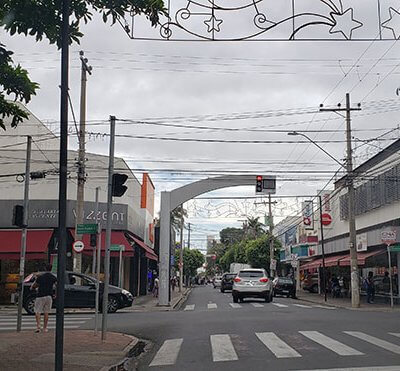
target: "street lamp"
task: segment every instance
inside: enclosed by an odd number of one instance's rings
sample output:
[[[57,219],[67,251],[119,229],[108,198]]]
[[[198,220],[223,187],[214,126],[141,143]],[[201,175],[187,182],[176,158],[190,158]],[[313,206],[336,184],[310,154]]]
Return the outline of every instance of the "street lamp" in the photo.
[[[321,195],[318,196],[319,200],[320,219],[321,241],[322,262],[323,266],[323,275],[324,293],[324,297],[325,303],[327,300],[326,277],[325,257],[324,244],[323,224],[322,219],[322,199]],[[286,134],[293,136],[302,136],[315,145],[332,159],[343,168],[345,168],[345,166],[341,163],[323,148],[319,145],[316,142],[306,135],[302,133],[295,131],[291,131],[293,132],[289,132]]]

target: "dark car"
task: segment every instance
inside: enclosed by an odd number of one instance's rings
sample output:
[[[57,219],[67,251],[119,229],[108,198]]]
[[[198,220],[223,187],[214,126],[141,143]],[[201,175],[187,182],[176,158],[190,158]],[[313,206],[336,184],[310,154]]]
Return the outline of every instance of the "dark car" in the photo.
[[[233,281],[237,274],[235,273],[226,273],[222,275],[221,286],[220,290],[223,294],[225,291],[226,290],[232,290],[233,285]]]
[[[305,277],[301,284],[303,290],[308,291],[312,293],[318,293],[318,283],[319,277],[318,279],[318,274],[309,274],[309,275]]]
[[[277,277],[273,280],[274,292],[274,296],[279,295],[295,298],[296,292],[295,284],[293,280],[291,278],[281,277]]]
[[[66,272],[65,283],[65,293],[64,298],[65,304],[65,308],[95,308],[96,286],[97,280],[92,277],[86,275],[73,272]],[[122,308],[132,306],[133,300],[133,295],[128,291],[118,287],[110,285],[109,290],[108,313],[113,313]],[[23,306],[28,314],[34,314],[34,304],[36,296],[36,290],[31,290],[31,287],[36,278],[40,273],[33,273],[26,277],[24,281],[23,302]],[[100,281],[99,290],[99,295],[100,311],[103,296],[104,284]],[[53,302],[53,307],[56,307],[56,298]]]

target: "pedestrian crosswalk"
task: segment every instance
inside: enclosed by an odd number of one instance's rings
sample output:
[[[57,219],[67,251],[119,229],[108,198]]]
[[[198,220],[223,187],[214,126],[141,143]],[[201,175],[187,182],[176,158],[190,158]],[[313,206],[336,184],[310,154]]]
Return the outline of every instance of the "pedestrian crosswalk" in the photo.
[[[309,309],[314,308],[319,309],[334,310],[338,308],[321,305],[309,305],[293,303],[289,304],[285,304],[273,302],[274,303],[250,302],[246,302],[241,304],[237,303],[226,303],[219,304],[210,302],[206,304],[208,305],[203,305],[189,304],[184,307],[184,311],[207,310],[223,309],[227,308],[240,309],[251,307],[258,308],[270,307],[271,305],[275,308],[293,308],[293,307],[305,309]]]
[[[64,315],[64,329],[77,329],[90,320],[95,317],[92,315],[82,315],[73,314],[69,315]],[[17,324],[17,315],[2,315],[0,318],[0,331],[11,331],[16,330]],[[36,329],[36,321],[34,316],[22,316],[21,330],[32,330]],[[56,323],[56,316],[52,315],[49,317],[48,330],[55,329]],[[41,321],[41,327],[43,327],[43,315]]]
[[[318,331],[299,331],[295,334],[277,334],[273,332],[256,332],[249,340],[248,338],[242,339],[238,335],[224,334],[213,334],[209,336],[209,345],[202,342],[205,347],[211,346],[211,352],[209,361],[216,362],[236,361],[240,360],[242,350],[247,348],[246,342],[254,348],[254,338],[258,340],[265,351],[264,357],[270,357],[280,359],[301,358],[309,355],[309,341],[314,342],[318,346],[343,357],[357,357],[364,356],[368,353],[364,349],[369,349],[368,354],[375,355],[378,347],[394,354],[400,354],[400,346],[392,342],[382,339],[381,337],[392,336],[395,342],[399,334],[395,333],[382,334],[379,338],[363,332],[351,331],[344,331],[339,334],[334,335],[330,334],[328,335]],[[178,339],[166,339],[156,353],[149,366],[162,366],[173,365],[178,362],[182,346],[185,341],[182,337]],[[365,348],[365,342],[373,346],[369,348]],[[314,347],[315,351],[319,353],[320,349]],[[361,352],[357,347],[362,348],[364,352]],[[352,346],[345,343],[351,342]],[[358,340],[354,343],[354,337]],[[208,360],[202,359],[202,363]],[[338,336],[342,341],[337,340]],[[248,353],[244,356],[248,358]]]

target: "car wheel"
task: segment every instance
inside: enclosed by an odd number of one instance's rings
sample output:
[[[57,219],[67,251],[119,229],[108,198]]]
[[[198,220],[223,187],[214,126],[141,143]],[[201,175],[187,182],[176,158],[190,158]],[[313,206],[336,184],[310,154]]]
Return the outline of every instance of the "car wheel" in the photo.
[[[239,299],[237,295],[233,295],[233,301],[234,303],[238,303],[238,299]]]
[[[108,313],[115,313],[119,308],[119,303],[116,297],[112,296],[110,296],[108,302]]]
[[[269,293],[267,293],[265,297],[265,302],[269,303],[271,301],[271,297]]]
[[[36,297],[31,296],[30,298],[29,296],[24,305],[25,312],[26,311],[29,315],[33,315],[34,314],[35,298]]]
[[[312,286],[310,291],[313,293],[318,293],[318,285],[316,284]]]
[[[221,290],[221,293],[224,293],[225,291],[221,286],[220,292]]]
[[[272,293],[270,297],[270,302],[273,302],[274,295]]]

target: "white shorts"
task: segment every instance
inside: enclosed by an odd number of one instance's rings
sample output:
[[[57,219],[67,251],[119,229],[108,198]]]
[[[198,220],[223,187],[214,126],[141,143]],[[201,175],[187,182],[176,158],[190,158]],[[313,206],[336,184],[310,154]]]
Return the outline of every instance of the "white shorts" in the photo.
[[[39,297],[35,299],[35,301],[34,312],[39,314],[44,313],[49,313],[51,309],[52,305],[52,297],[50,296],[47,296],[43,297]]]

